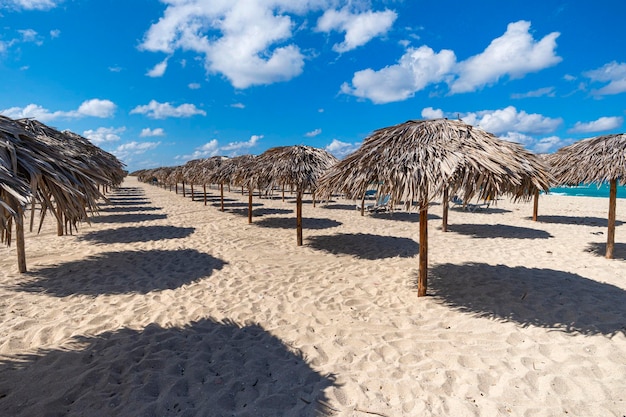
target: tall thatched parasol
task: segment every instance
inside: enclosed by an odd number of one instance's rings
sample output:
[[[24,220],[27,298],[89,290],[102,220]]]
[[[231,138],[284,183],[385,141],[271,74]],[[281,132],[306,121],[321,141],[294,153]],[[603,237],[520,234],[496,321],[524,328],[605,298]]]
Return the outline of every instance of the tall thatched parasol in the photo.
[[[615,234],[615,226],[617,191],[618,182],[622,185],[626,184],[626,134],[611,134],[582,140],[557,150],[549,159],[557,184],[572,185],[578,185],[582,183],[593,183],[600,184],[608,182],[610,186],[607,241],[605,258],[613,258]]]
[[[304,192],[308,189],[314,191],[319,177],[339,161],[325,150],[303,145],[296,145],[271,148],[258,156],[248,172],[243,172],[242,180],[259,185],[283,187],[287,186],[292,187],[296,190],[297,236],[297,245],[302,246],[302,199]]]
[[[427,218],[428,204],[446,190],[461,195],[466,202],[476,195],[479,199],[495,198],[502,194],[511,194],[515,199],[529,198],[535,188],[548,190],[548,175],[517,157],[510,146],[504,146],[494,135],[459,121],[443,119],[412,121],[377,130],[365,140],[361,147],[336,165],[318,181],[318,193],[327,196],[338,190],[353,199],[360,198],[369,187],[376,187],[379,193],[390,195],[390,204],[411,207],[416,202],[420,213],[420,238],[418,296],[426,296],[427,282]]]
[[[97,200],[101,195],[97,187],[98,181],[107,181],[81,153],[85,151],[83,144],[69,139],[60,132],[38,122],[25,120],[14,120],[0,115],[0,134],[2,141],[4,174],[8,176],[28,184],[29,191],[27,195],[19,193],[15,185],[3,185],[5,204],[1,205],[8,215],[12,213],[16,224],[16,238],[18,249],[18,266],[21,273],[26,271],[23,236],[23,225],[24,199],[40,202],[42,208],[41,222],[47,210],[52,211],[59,223],[63,217],[75,226],[77,222],[87,219],[87,212],[97,210]],[[8,235],[5,221],[4,236],[10,244],[10,226]],[[6,200],[10,193],[12,199]]]

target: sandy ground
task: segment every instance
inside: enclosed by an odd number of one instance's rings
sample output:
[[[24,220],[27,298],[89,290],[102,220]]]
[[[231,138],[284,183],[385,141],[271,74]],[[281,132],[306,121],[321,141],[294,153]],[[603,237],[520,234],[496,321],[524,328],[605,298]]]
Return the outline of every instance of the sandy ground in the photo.
[[[209,188],[206,206],[199,186],[194,199],[129,178],[120,188],[111,192],[99,215],[71,236],[56,236],[56,224],[47,219],[40,234],[26,233],[27,274],[17,274],[15,248],[0,247],[0,416],[196,416],[625,416],[626,412],[626,199],[618,199],[615,260],[604,259],[608,199],[548,195],[540,198],[540,222],[531,221],[532,204],[499,200],[496,205],[478,212],[451,210],[449,232],[441,232],[441,205],[432,205],[429,214],[429,296],[417,299],[418,214],[401,211],[360,216],[352,201],[336,200],[327,205],[304,203],[304,246],[296,247],[294,198],[254,199],[254,224],[247,224],[247,198],[234,190],[226,193],[225,212],[219,210],[219,190]]]

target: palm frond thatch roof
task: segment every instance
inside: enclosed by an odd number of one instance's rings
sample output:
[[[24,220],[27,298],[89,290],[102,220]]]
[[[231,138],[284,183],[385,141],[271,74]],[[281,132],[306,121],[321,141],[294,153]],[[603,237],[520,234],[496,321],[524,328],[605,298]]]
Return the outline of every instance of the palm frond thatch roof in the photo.
[[[581,183],[595,183],[599,184],[613,180],[618,180],[622,186],[626,184],[626,134],[612,134],[581,140],[560,149],[548,157],[552,171],[557,183],[563,185],[577,185]]]

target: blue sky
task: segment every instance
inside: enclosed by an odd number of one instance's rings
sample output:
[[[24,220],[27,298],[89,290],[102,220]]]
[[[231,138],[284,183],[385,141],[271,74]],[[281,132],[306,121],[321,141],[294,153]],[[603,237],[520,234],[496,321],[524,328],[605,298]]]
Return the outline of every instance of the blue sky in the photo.
[[[273,146],[303,144],[327,149],[340,158],[356,148],[373,130],[413,119],[444,117],[461,119],[536,152],[550,152],[582,138],[626,131],[626,36],[623,30],[626,1],[510,0],[451,1],[395,0],[369,1],[291,0],[0,0],[0,113],[14,118],[30,116],[58,129],[77,132],[124,161],[130,170],[183,164],[191,159],[220,155],[258,154]]]

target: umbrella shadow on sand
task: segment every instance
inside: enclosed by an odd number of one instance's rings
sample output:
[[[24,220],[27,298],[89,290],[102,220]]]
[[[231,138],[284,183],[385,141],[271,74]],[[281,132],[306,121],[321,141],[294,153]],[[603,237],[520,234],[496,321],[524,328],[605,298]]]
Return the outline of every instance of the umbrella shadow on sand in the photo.
[[[600,242],[593,242],[588,245],[586,251],[594,254],[600,256],[604,257],[606,254],[606,242],[598,243]],[[626,260],[626,243],[615,243],[614,246],[613,259],[617,259]]]
[[[534,326],[576,334],[613,336],[617,334],[626,334],[626,291],[618,287],[586,278],[576,274],[556,270],[520,267],[496,266],[478,263],[467,263],[462,265],[446,264],[435,265],[430,271],[429,294],[448,307],[477,316],[507,322],[515,322],[522,326]]]
[[[399,212],[389,211],[387,212],[379,212],[371,213],[370,216],[374,218],[380,219],[397,221],[412,222],[419,223],[419,219],[420,215],[419,212],[411,212],[403,211]],[[434,220],[441,219],[441,217],[435,214],[429,213],[427,217],[429,221],[430,220]]]
[[[520,239],[546,239],[554,237],[551,234],[545,231],[536,229],[514,226],[498,224],[493,225],[487,224],[453,224],[448,226],[449,231],[478,238],[497,238]]]
[[[163,209],[161,207],[149,206],[134,206],[130,206],[112,207],[103,208],[98,210],[99,212],[112,213],[120,213],[137,212],[158,211]]]
[[[297,219],[290,217],[268,217],[254,222],[254,224],[262,227],[271,228],[292,229],[296,227]],[[342,223],[336,220],[315,218],[302,218],[302,225],[303,229],[316,230],[326,229],[340,226]]]
[[[608,219],[606,218],[579,216],[552,216],[538,215],[538,222],[547,223],[562,224],[583,225],[587,226],[608,227]],[[624,223],[616,219],[615,225],[619,226]]]
[[[177,288],[211,276],[213,271],[221,269],[227,263],[208,254],[189,249],[182,250],[160,250],[108,252],[79,260],[33,270],[24,276],[25,281],[17,285],[16,290],[31,292],[39,292],[59,297],[64,297],[79,294],[92,295],[138,293],[145,294],[150,292]]]
[[[337,385],[335,375],[322,375],[313,370],[301,353],[289,347],[258,324],[239,324],[229,320],[221,322],[208,317],[181,327],[162,327],[152,324],[141,330],[125,328],[93,336],[75,336],[67,349],[47,349],[2,360],[0,364],[0,409],[11,416],[62,415],[67,416],[90,415],[112,415],[124,417],[144,415],[183,415],[187,416],[232,415],[331,415],[325,390]]]
[[[115,229],[111,229],[91,232],[79,237],[79,240],[83,240],[106,244],[117,243],[127,243],[157,241],[167,239],[175,239],[189,237],[196,229],[192,227],[160,226],[140,226],[138,227],[123,227]]]
[[[357,233],[359,234],[341,234],[321,236],[313,236],[307,239],[309,247],[334,254],[344,254],[353,256],[362,259],[374,260],[388,258],[397,257],[408,258],[413,257],[419,252],[419,244],[413,240],[407,238]]]
[[[166,219],[168,215],[164,214],[138,213],[134,214],[128,213],[126,214],[102,215],[98,215],[90,218],[90,222],[97,223],[126,223],[148,221]]]

